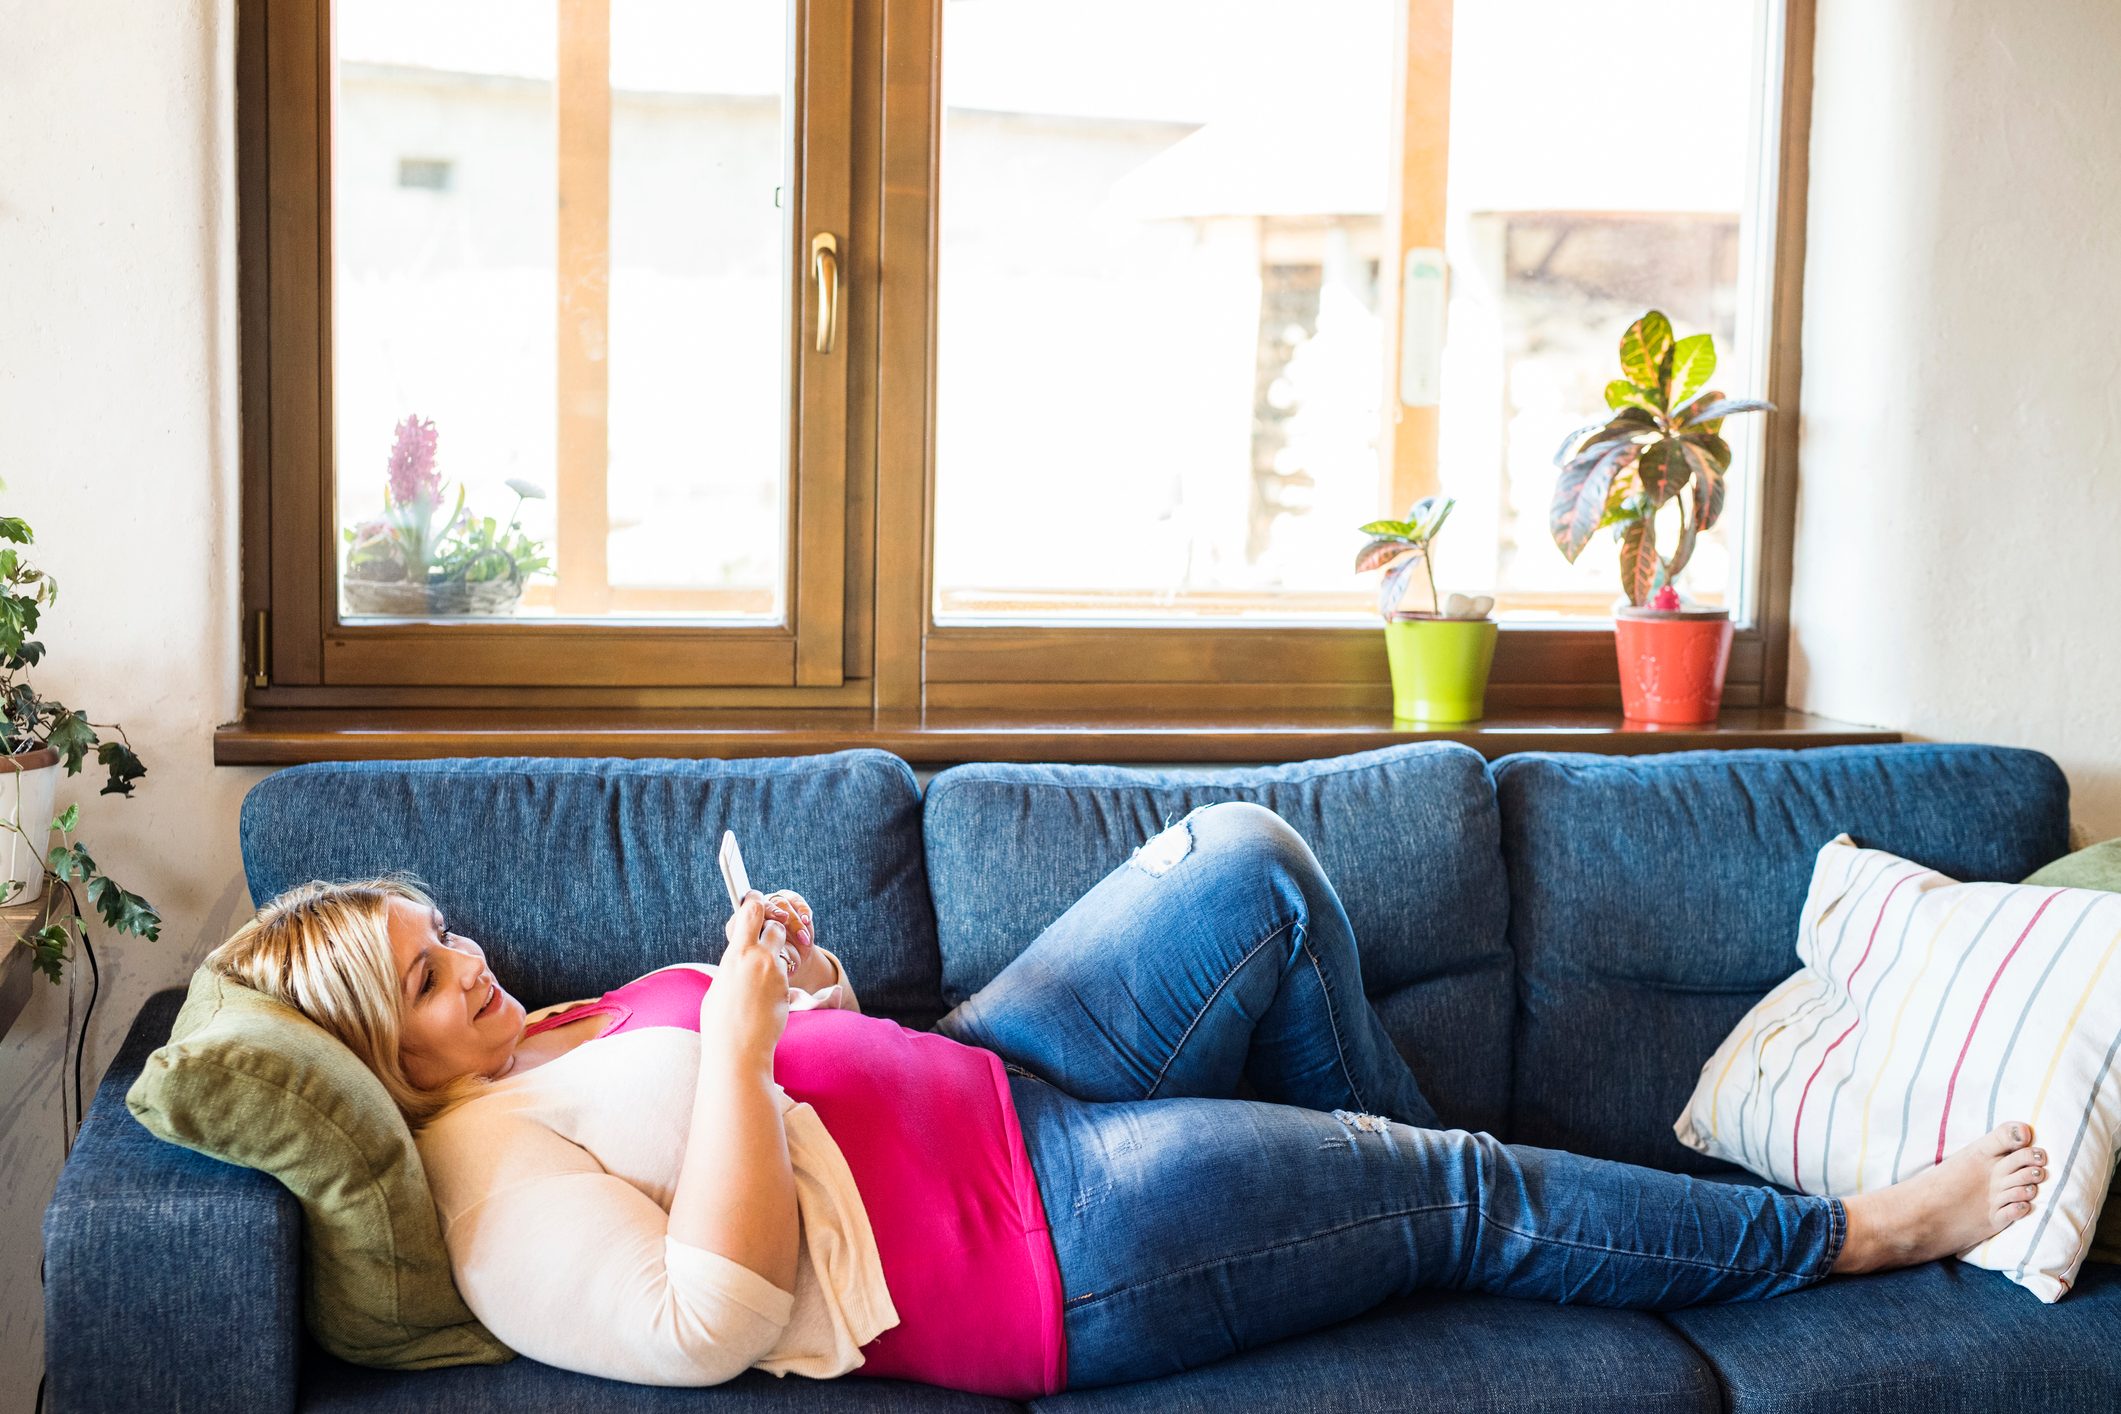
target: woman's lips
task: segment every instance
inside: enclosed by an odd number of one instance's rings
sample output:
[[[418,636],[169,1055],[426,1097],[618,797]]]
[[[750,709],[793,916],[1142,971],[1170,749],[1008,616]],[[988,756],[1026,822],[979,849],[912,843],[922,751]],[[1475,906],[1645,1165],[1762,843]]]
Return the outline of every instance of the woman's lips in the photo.
[[[496,1007],[499,996],[499,990],[496,983],[489,983],[489,993],[486,1000],[475,1014],[475,1019],[481,1019]]]

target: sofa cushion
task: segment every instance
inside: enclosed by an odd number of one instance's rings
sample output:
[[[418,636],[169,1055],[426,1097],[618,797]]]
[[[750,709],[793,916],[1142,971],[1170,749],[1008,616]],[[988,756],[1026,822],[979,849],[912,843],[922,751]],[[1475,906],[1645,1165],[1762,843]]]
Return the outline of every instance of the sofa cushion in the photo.
[[[2065,1295],[2081,1264],[2112,1174],[2121,1114],[2098,1102],[2121,1044],[2121,992],[2101,985],[2121,943],[2121,893],[1991,882],[1963,883],[1881,851],[1859,849],[1843,834],[1821,850],[1800,923],[1798,949],[1805,966],[1756,1005],[1706,1064],[1674,1131],[1687,1147],[1743,1165],[1801,1192],[1846,1195],[1873,1191],[1920,1172],[2009,1119],[2024,1120],[2055,1156],[2027,1215],[1962,1255],[1972,1265],[1999,1270],[2049,1303]]]
[[[929,785],[924,815],[929,877],[936,905],[945,998],[954,1003],[976,991],[1137,846],[1198,805],[1230,800],[1253,800],[1277,812],[1306,839],[1342,898],[1361,949],[1365,989],[1428,1096],[1448,1122],[1472,1129],[1494,1128],[1506,1106],[1512,982],[1503,933],[1504,889],[1494,799],[1481,756],[1455,743],[1426,743],[1279,767],[1181,771],[1075,766],[978,764],[944,770]]]
[[[2121,893],[2121,838],[2091,845],[2048,864],[2023,881],[2027,884],[2097,890]],[[2110,1190],[2108,1200],[2098,1220],[2088,1260],[2121,1264],[2121,1195]]]
[[[1795,970],[1799,914],[1819,848],[1839,833],[1965,880],[2016,880],[2067,849],[2067,784],[2052,760],[2036,752],[1985,746],[1909,744],[1821,749],[1708,751],[1637,757],[1538,753],[1504,757],[1494,767],[1510,887],[1509,938],[1520,968],[1515,1085],[1507,1138],[1693,1173],[1711,1162],[1679,1145],[1671,1130],[1706,1060],[1750,1006]]]
[[[305,1414],[357,1414],[386,1409],[396,1414],[522,1414],[548,1410],[568,1414],[677,1414],[682,1411],[742,1414],[1008,1414],[1023,1407],[1011,1401],[916,1383],[851,1375],[828,1380],[774,1376],[755,1368],[711,1389],[645,1386],[570,1372],[521,1357],[505,1366],[412,1373],[366,1369],[314,1353],[304,1361],[299,1408]]]
[[[1557,1306],[1478,1295],[1426,1291],[1339,1325],[1254,1350],[1184,1373],[1138,1383],[1070,1392],[1034,1401],[1032,1408],[1052,1414],[1226,1414],[1246,1410],[1273,1410],[1280,1414],[1368,1414],[1383,1410],[1537,1410],[1544,1414],[1717,1412],[1722,1407],[1715,1377],[1700,1356],[1655,1317],[1637,1312]]]
[[[1681,1310],[1664,1316],[1708,1360],[1724,1385],[1730,1414],[1853,1414],[1884,1409],[1922,1411],[1926,1414],[1985,1414],[1999,1410],[2112,1410],[2121,1402],[2115,1352],[2121,1349],[2121,1270],[2087,1265],[2075,1292],[2056,1305],[2045,1305],[1998,1273],[1948,1261],[1869,1276],[1837,1279],[1771,1301]]]
[[[304,1207],[305,1309],[310,1329],[328,1349],[358,1363],[410,1369],[507,1360],[513,1353],[476,1321],[456,1290],[433,1201],[411,1133],[381,1082],[340,1042],[294,1009],[202,967],[164,1045],[151,1054],[127,1094],[127,1106],[142,1124],[161,1139],[232,1164],[269,1173],[294,1193]]]
[[[506,984],[530,1007],[592,995],[665,964],[718,958],[729,908],[716,861],[721,832],[733,828],[759,888],[796,888],[814,905],[820,940],[844,959],[868,1012],[918,1023],[939,1015],[938,964],[921,852],[918,795],[910,768],[888,752],[858,750],[804,758],[741,760],[500,759],[319,764],[278,771],[251,788],[241,813],[242,851],[253,899],[263,900],[298,882],[408,870],[423,880],[459,929],[483,944]]]

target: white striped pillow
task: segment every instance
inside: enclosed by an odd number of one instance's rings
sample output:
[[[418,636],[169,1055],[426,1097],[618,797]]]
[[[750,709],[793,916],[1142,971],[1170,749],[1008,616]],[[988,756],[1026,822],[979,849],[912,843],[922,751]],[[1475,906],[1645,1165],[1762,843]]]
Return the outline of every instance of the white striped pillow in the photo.
[[[2114,1169],[2121,1118],[2121,1081],[2114,1073],[2121,1037],[2121,893],[1994,883],[1963,883],[1881,851],[1862,849],[1844,834],[1820,850],[1796,943],[1802,968],[1752,1009],[1710,1059],[1674,1130],[1681,1142],[1802,1192],[1842,1195],[1875,1189],[1914,1175],[2006,1119],[2026,1119],[2049,1157],[2050,1174],[2029,1214],[1961,1259],[2003,1273],[2049,1303],[2066,1294],[2084,1258]]]

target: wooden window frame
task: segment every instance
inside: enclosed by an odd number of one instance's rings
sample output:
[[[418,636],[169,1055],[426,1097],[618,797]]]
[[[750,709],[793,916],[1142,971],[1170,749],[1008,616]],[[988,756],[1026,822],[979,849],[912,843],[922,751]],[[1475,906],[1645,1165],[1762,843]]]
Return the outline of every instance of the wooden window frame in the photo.
[[[790,617],[801,631],[554,624],[469,632],[460,623],[335,626],[331,547],[319,534],[331,427],[322,353],[329,348],[327,167],[317,107],[331,71],[319,26],[330,0],[242,0],[238,34],[239,180],[243,354],[245,710],[248,722],[344,721],[423,709],[472,710],[490,725],[578,720],[612,709],[664,712],[711,725],[717,709],[811,708],[861,714],[880,734],[928,714],[1132,715],[1213,709],[1271,723],[1313,710],[1389,714],[1390,688],[1375,627],[937,625],[933,615],[935,311],[943,0],[799,0],[809,73],[843,75],[844,122],[797,127],[812,174],[837,162],[845,201],[838,215],[799,211],[793,232],[843,231],[842,407],[811,425],[792,502]],[[1814,0],[1782,0],[1780,112],[1766,349],[1767,394],[1780,410],[1765,419],[1751,621],[1737,631],[1723,700],[1729,708],[1780,708],[1786,695]],[[1488,693],[1492,710],[1614,710],[1620,700],[1610,624],[1503,628]],[[1381,473],[1397,502],[1435,487],[1435,413],[1388,400]],[[1396,134],[1403,188],[1441,181],[1448,97],[1431,77]],[[1407,0],[1399,43],[1433,57],[1449,32],[1451,0]],[[1403,245],[1441,244],[1442,210],[1396,201],[1385,219]],[[809,19],[837,7],[847,16],[822,53]],[[818,390],[798,343],[795,405]],[[1397,270],[1389,272],[1386,327],[1396,327]],[[810,282],[796,280],[797,314],[812,314]]]
[[[238,26],[239,237],[242,271],[246,709],[464,704],[502,690],[528,706],[552,691],[591,690],[613,697],[674,691],[707,703],[769,703],[777,694],[830,695],[847,687],[847,399],[868,371],[845,340],[828,354],[800,334],[816,320],[817,291],[809,278],[793,279],[785,310],[789,355],[789,489],[784,623],[770,626],[681,625],[634,620],[341,622],[338,612],[331,365],[331,0],[244,0]],[[556,545],[564,563],[588,565],[592,594],[573,597],[563,576],[557,608],[581,614],[661,607],[605,582],[602,519],[566,510],[564,495],[599,497],[604,483],[605,364],[590,354],[608,320],[609,164],[594,157],[610,147],[609,0],[556,0],[562,33],[581,41],[563,52],[555,82],[561,191],[590,199],[559,202],[555,311],[558,375],[556,472],[564,497]],[[844,255],[852,244],[854,0],[791,0],[794,177],[787,268],[803,275],[813,231],[833,231]],[[865,285],[842,274],[841,326]]]

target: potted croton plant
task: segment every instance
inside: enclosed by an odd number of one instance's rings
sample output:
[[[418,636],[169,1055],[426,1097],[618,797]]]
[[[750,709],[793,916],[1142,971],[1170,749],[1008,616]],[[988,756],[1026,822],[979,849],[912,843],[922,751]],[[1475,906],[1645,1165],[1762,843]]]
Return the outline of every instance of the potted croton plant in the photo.
[[[1385,622],[1386,645],[1393,682],[1395,718],[1433,722],[1466,722],[1483,717],[1485,688],[1497,639],[1497,626],[1490,616],[1492,596],[1438,595],[1433,566],[1433,544],[1454,507],[1454,499],[1432,496],[1415,504],[1404,521],[1377,520],[1359,528],[1371,539],[1357,552],[1355,571],[1384,570],[1377,606]],[[1401,608],[1416,567],[1423,569],[1430,589],[1430,610]]]
[[[42,611],[57,600],[57,582],[27,561],[17,547],[33,544],[33,531],[22,518],[0,516],[0,617],[0,716],[4,716],[4,770],[0,770],[0,832],[4,832],[4,875],[0,875],[0,905],[30,904],[41,897],[48,875],[64,890],[79,884],[91,905],[111,929],[156,939],[161,919],[151,904],[106,876],[74,833],[78,822],[78,803],[56,810],[59,776],[78,774],[91,754],[108,775],[100,793],[129,796],[146,769],[119,727],[91,723],[83,712],[41,695],[28,679],[28,670],[42,662],[45,646],[34,638]],[[45,909],[46,923],[20,936],[39,971],[58,983],[74,939],[83,933],[78,898],[71,914]],[[117,740],[102,739],[101,731],[115,732]]]
[[[1676,340],[1668,317],[1653,309],[1628,328],[1619,344],[1623,377],[1606,385],[1609,418],[1571,433],[1555,457],[1561,469],[1549,523],[1555,543],[1572,564],[1597,530],[1611,527],[1619,544],[1619,569],[1627,603],[1615,612],[1615,635],[1624,712],[1628,719],[1667,724],[1697,724],[1716,720],[1733,634],[1727,610],[1688,607],[1673,583],[1693,555],[1698,535],[1715,524],[1723,509],[1733,451],[1719,433],[1728,416],[1773,409],[1764,399],[1730,399],[1709,386],[1717,364],[1712,338],[1706,332]],[[1659,513],[1669,506],[1676,510],[1676,534],[1669,555],[1659,548]]]
[[[448,511],[436,462],[438,432],[433,421],[409,415],[397,426],[388,464],[383,515],[341,532],[348,547],[343,585],[347,604],[354,613],[400,616],[512,613],[530,576],[548,565],[543,543],[519,529],[524,500],[544,498],[544,490],[530,481],[511,479],[507,484],[518,498],[504,530],[493,517],[480,517],[467,508],[461,482]]]

